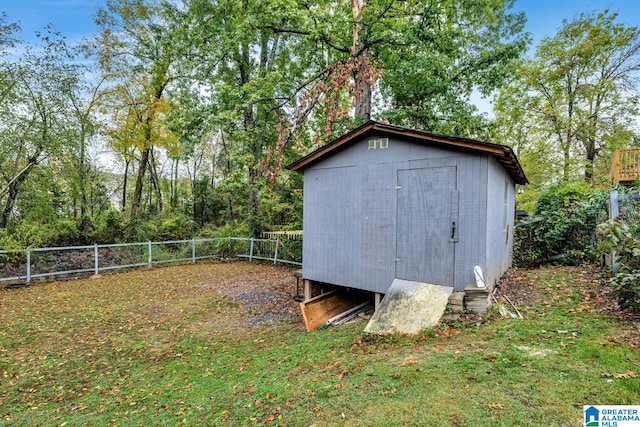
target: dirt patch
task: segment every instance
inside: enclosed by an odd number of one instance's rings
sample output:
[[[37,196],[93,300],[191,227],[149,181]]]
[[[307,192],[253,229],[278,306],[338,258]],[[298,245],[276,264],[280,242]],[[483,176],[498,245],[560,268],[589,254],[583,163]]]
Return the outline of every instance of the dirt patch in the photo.
[[[543,293],[528,276],[528,269],[511,268],[500,280],[496,286],[497,294],[505,296],[516,306],[530,307],[536,303],[542,301],[544,297]]]

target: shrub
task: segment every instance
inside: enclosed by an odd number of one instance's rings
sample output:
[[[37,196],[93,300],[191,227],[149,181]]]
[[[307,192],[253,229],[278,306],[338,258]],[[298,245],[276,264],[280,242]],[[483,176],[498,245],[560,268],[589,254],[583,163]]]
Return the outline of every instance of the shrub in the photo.
[[[124,239],[129,242],[139,242],[154,241],[158,240],[158,226],[153,220],[147,220],[137,219],[128,223],[124,229]]]
[[[189,216],[182,214],[177,214],[170,217],[161,223],[158,231],[159,233],[159,237],[163,240],[184,240],[192,237],[195,229],[197,228],[197,224]]]
[[[102,243],[116,243],[125,240],[125,218],[123,213],[118,210],[110,208],[103,215],[100,221],[97,221],[97,226],[92,237],[93,237],[93,242]]]
[[[640,308],[640,238],[637,228],[617,220],[611,220],[599,225],[597,230],[598,242],[598,254],[603,255],[616,254],[613,263],[614,276],[610,279],[610,283],[616,290],[621,307],[631,307]]]
[[[249,237],[249,229],[247,223],[230,223],[221,227],[215,228],[205,228],[201,230],[198,234],[199,237],[204,238],[215,238],[238,237]]]
[[[11,246],[19,248],[27,248],[63,246],[68,246],[77,245],[80,237],[80,233],[75,222],[70,220],[63,220],[59,219],[47,224],[30,223],[24,222],[18,226],[8,235],[4,238],[6,246]]]
[[[232,256],[234,252],[238,252],[237,244],[226,239],[229,237],[249,237],[249,226],[245,223],[230,223],[218,228],[213,229],[211,228],[207,228],[200,231],[199,236],[201,238],[216,238],[221,239],[217,244],[214,250],[214,252],[223,256]]]
[[[555,184],[546,189],[540,197],[534,218],[529,224],[517,227],[514,236],[514,262],[519,265],[530,265],[537,262],[548,261],[564,262],[573,264],[578,263],[591,262],[595,260],[594,232],[599,221],[599,214],[603,211],[608,194],[603,190],[591,189],[580,183]]]

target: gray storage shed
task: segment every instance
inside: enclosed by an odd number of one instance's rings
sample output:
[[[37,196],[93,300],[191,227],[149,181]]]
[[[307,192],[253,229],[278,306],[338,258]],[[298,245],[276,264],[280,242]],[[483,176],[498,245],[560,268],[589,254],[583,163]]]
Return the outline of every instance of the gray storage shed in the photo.
[[[385,294],[395,278],[448,286],[461,290],[475,282],[473,268],[477,265],[483,269],[486,284],[491,287],[510,266],[515,205],[515,184],[527,184],[527,179],[513,151],[509,147],[470,139],[434,134],[370,121],[313,152],[288,166],[289,170],[304,172],[304,203],[303,278],[311,283],[335,285]]]

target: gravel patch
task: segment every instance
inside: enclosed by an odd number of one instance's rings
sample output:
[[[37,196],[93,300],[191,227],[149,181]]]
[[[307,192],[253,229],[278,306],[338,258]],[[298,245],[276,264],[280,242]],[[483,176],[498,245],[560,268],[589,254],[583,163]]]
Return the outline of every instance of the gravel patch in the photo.
[[[239,303],[244,309],[248,320],[254,326],[272,323],[285,322],[302,323],[303,319],[298,302],[294,301],[295,293],[295,280],[293,276],[294,269],[283,267],[272,267],[259,272],[254,272],[223,282],[202,286],[215,289],[223,296],[231,301]]]

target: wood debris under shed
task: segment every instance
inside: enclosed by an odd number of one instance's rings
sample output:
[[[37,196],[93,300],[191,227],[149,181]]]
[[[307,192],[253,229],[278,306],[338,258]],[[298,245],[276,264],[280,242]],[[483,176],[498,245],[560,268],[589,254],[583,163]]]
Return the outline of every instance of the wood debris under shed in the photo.
[[[340,325],[359,318],[366,318],[367,314],[373,311],[373,303],[370,301],[364,301],[361,293],[349,292],[343,289],[337,289],[325,293],[300,303],[300,306],[307,330],[314,331],[322,326],[329,325],[333,326]]]

